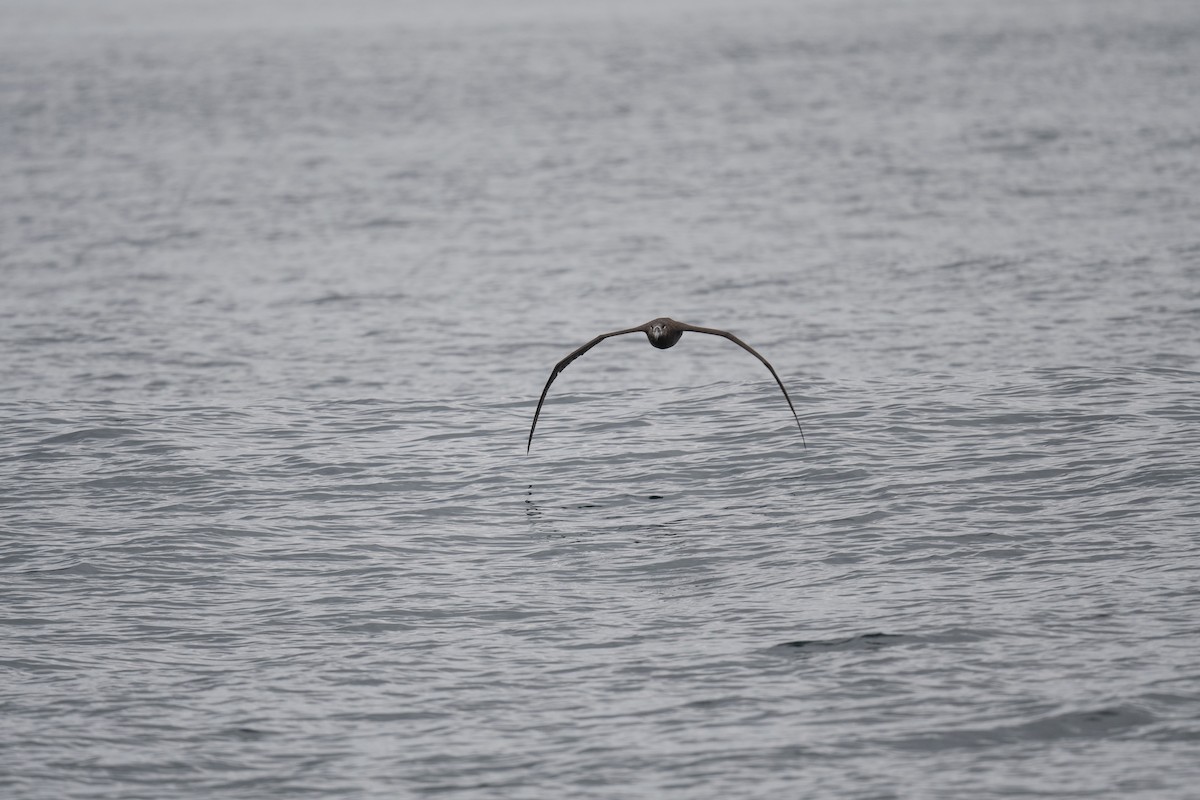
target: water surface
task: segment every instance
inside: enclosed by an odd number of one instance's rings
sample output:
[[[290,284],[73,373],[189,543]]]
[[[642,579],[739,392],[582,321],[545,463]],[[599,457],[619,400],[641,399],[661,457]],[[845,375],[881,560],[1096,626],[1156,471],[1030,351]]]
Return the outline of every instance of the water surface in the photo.
[[[1200,406],[1200,110],[1200,12],[1192,2],[918,3],[493,4],[409,5],[159,4],[122,0],[103,4],[9,2],[0,14],[0,618],[0,789],[19,798],[298,797],[1188,797],[1200,776]],[[632,336],[605,341],[557,378],[526,456],[533,405],[554,363],[596,334],[663,316],[732,330],[773,361],[802,415],[807,451],[769,373],[731,342],[692,333],[666,352]]]

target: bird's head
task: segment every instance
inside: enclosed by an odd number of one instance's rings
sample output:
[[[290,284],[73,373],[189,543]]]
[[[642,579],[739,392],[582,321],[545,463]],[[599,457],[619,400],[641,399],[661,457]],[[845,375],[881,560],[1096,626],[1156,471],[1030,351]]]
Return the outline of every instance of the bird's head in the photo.
[[[681,338],[682,330],[669,318],[660,318],[650,322],[645,329],[650,342],[655,348],[662,349],[670,348]]]

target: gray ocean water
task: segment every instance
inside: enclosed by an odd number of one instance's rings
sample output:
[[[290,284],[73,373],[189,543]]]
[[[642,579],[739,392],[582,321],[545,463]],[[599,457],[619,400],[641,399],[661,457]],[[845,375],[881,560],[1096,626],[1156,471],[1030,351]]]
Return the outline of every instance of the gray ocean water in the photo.
[[[731,798],[1198,797],[1200,765],[1200,6],[1191,0],[624,2],[288,3],[2,0],[0,15],[0,795],[6,798]],[[727,340],[693,333],[661,352],[639,335],[609,339],[570,366],[551,388],[529,455],[524,451],[535,402],[555,362],[596,335],[661,316],[733,331],[772,361],[797,405],[808,449],[770,373]]]

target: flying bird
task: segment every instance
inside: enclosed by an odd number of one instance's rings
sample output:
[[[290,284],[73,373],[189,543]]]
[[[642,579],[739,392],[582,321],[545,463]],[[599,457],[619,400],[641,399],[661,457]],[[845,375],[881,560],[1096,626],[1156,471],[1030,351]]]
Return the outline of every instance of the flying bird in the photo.
[[[569,354],[555,366],[539,398],[527,444],[527,454],[530,449],[535,428],[545,399],[551,385],[559,374],[576,359],[607,338],[631,333],[644,332],[653,346],[659,349],[666,349],[675,345],[686,331],[709,334],[723,337],[733,342],[753,355],[767,367],[781,389],[797,423],[805,450],[806,444],[797,414],[782,381],[766,358],[729,331],[690,325],[666,317],[658,318],[639,326],[602,334]]]

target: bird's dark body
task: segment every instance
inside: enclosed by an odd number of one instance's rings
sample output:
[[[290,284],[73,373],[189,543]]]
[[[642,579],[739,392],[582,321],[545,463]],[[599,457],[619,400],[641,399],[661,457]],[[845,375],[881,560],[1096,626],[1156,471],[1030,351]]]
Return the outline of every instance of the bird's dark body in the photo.
[[[679,324],[669,318],[660,318],[650,322],[645,326],[648,339],[654,348],[667,349],[675,345],[682,337],[683,329]]]
[[[679,322],[669,318],[658,318],[640,326],[602,334],[568,355],[555,366],[547,382],[539,399],[531,427],[527,444],[527,453],[531,446],[534,431],[546,396],[551,385],[557,376],[577,358],[607,338],[629,333],[644,332],[652,346],[658,349],[667,349],[677,344],[685,331],[690,331],[720,336],[728,339],[752,354],[767,367],[779,386],[796,420],[804,445],[804,435],[794,408],[781,379],[767,360],[755,350],[733,334],[723,330],[699,327]]]

